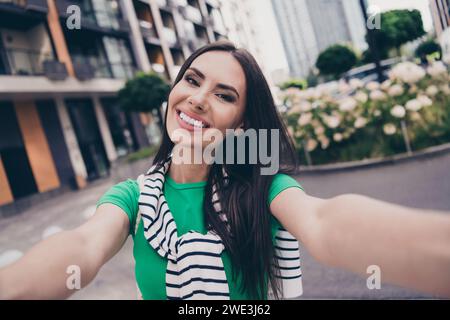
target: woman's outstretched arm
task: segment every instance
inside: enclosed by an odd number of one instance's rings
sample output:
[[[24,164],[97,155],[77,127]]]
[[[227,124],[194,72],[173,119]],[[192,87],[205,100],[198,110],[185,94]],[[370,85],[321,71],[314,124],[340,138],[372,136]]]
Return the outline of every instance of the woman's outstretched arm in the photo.
[[[450,297],[450,213],[405,207],[354,194],[345,194],[326,200],[309,196],[298,188],[288,188],[279,194],[272,202],[270,208],[272,213],[289,232],[295,236],[318,261],[331,266],[343,268],[367,277],[367,268],[373,264],[381,268],[381,281],[398,285],[441,296]]]
[[[72,272],[68,266],[78,266],[81,278],[81,288],[90,283],[104,264],[120,250],[126,240],[129,229],[129,220],[119,207],[109,204],[100,205],[93,217],[81,226],[73,230],[61,232],[46,239],[31,248],[24,256],[14,263],[0,270],[0,299],[64,299],[76,292],[71,286],[67,286],[67,281]]]

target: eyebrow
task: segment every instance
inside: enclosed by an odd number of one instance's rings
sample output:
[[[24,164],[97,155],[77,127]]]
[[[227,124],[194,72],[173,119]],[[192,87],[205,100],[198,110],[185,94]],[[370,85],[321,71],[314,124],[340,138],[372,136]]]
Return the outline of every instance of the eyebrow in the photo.
[[[240,96],[238,92],[234,87],[221,83],[217,84],[216,87],[223,89],[230,90],[234,92],[237,96],[239,99],[240,97]],[[191,70],[195,72],[201,79],[205,79],[205,75],[199,70],[198,69],[193,67],[189,67],[188,70]]]

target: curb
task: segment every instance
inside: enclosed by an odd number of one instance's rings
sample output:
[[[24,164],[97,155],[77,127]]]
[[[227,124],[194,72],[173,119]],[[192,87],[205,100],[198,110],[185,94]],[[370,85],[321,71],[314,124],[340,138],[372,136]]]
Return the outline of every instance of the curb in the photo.
[[[407,153],[403,153],[383,158],[379,158],[354,161],[323,165],[303,166],[299,166],[300,175],[306,173],[312,174],[319,173],[325,173],[363,169],[396,164],[429,158],[450,153],[450,143],[447,143],[413,152],[411,155]]]

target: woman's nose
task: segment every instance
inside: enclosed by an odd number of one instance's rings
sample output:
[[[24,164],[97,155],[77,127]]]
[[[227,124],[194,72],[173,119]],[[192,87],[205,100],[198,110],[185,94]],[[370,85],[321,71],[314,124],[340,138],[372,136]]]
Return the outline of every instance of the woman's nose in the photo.
[[[197,110],[206,110],[207,106],[206,95],[201,93],[195,95],[191,95],[188,99],[188,103]]]

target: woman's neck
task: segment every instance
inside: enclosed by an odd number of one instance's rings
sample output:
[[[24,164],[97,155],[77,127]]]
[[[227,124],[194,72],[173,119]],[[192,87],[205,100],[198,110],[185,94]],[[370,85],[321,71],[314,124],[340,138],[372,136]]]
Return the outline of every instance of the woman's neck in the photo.
[[[208,174],[210,166],[207,164],[177,164],[172,162],[169,169],[169,175],[175,182],[180,183],[191,183],[195,182],[206,181]]]

